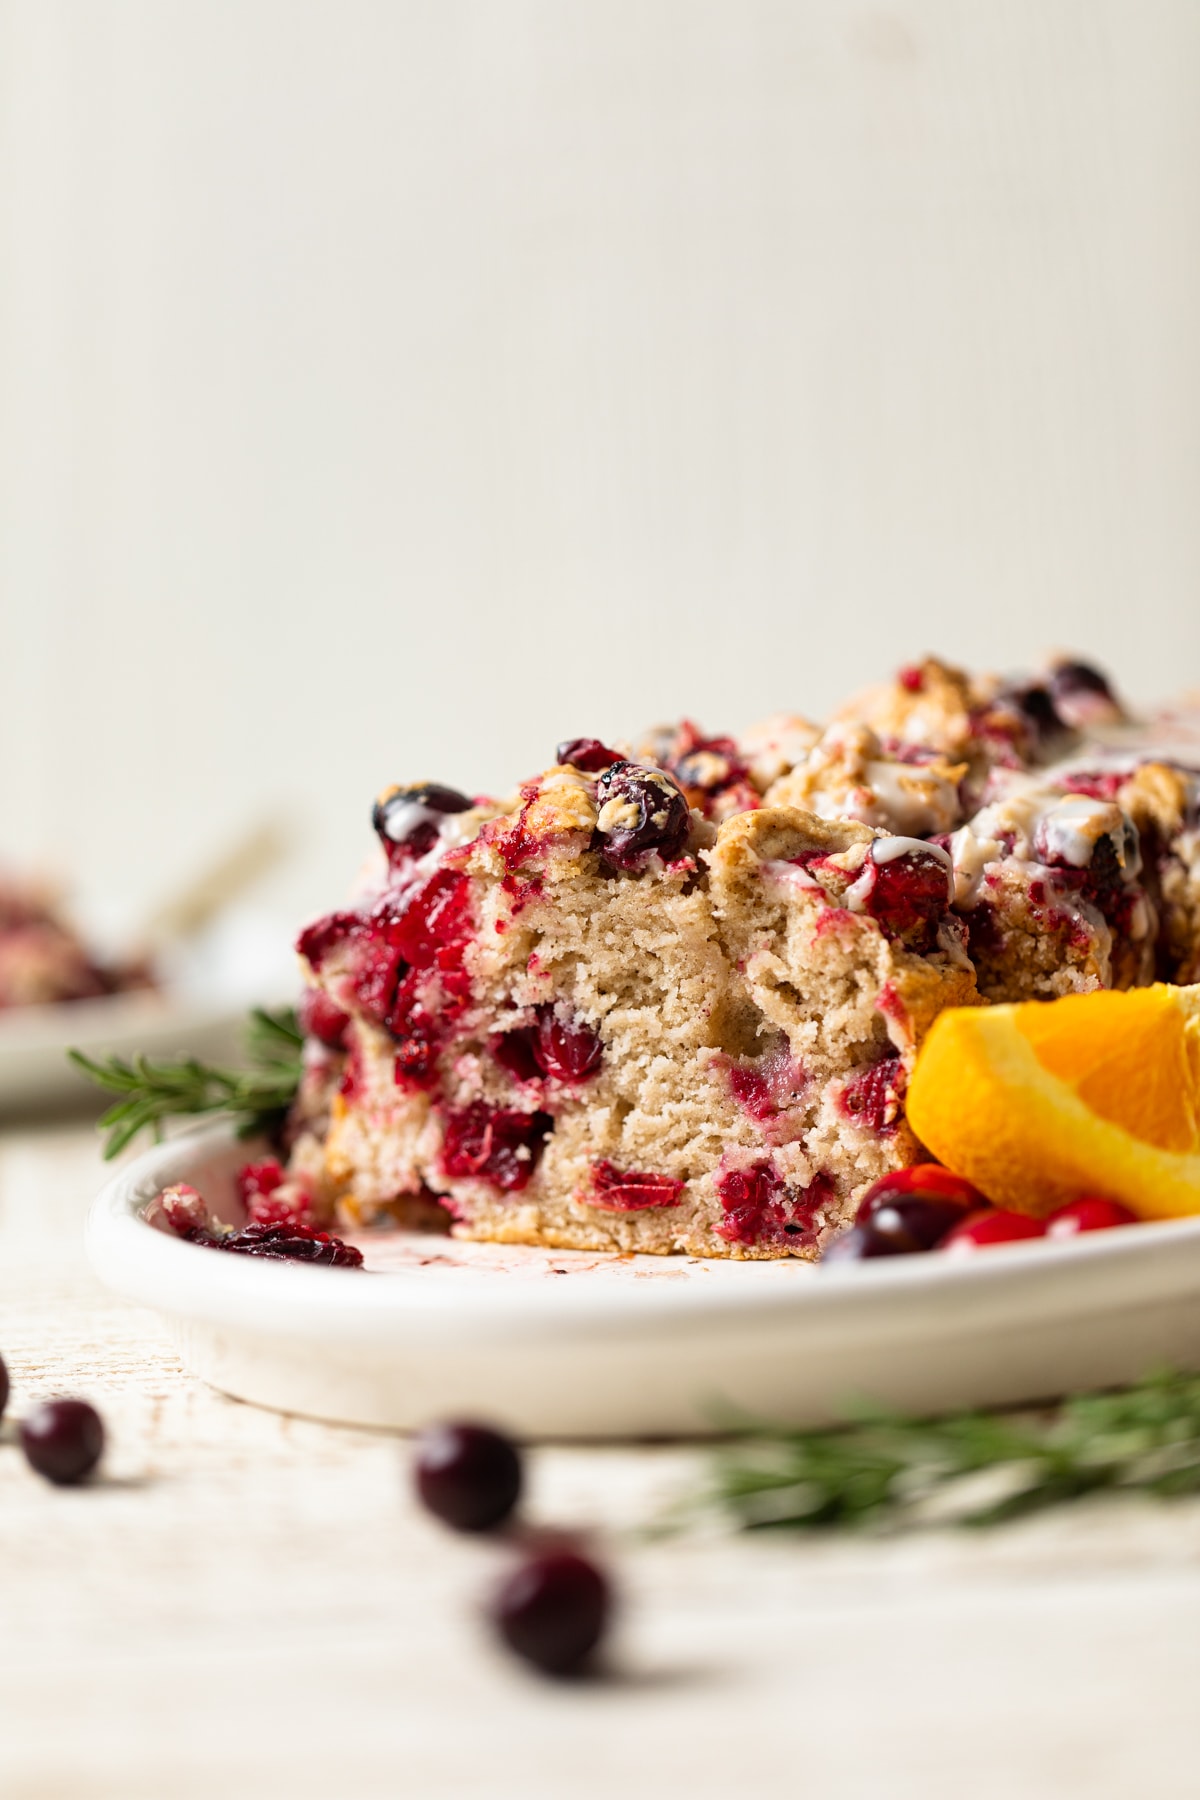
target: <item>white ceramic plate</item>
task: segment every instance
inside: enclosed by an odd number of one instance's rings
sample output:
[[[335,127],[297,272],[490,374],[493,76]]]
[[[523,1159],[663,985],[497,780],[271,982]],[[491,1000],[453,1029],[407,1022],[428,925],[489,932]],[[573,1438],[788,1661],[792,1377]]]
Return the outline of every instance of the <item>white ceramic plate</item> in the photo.
[[[466,1244],[410,1232],[360,1236],[368,1273],[260,1262],[191,1245],[150,1228],[139,1215],[148,1199],[170,1181],[190,1181],[226,1220],[238,1218],[232,1174],[250,1152],[219,1126],[159,1146],[122,1170],[98,1196],[88,1222],[88,1250],[98,1274],[117,1291],[166,1315],[188,1368],[230,1395],[277,1409],[357,1424],[407,1428],[444,1414],[499,1420],[530,1436],[688,1435],[713,1429],[728,1408],[801,1424],[829,1419],[857,1397],[918,1411],[1026,1400],[1132,1380],[1160,1365],[1200,1366],[1200,1218],[994,1248],[965,1259],[931,1254],[819,1269],[796,1261],[765,1263],[589,1254]]]
[[[49,1105],[79,1098],[86,1092],[102,1100],[100,1093],[67,1059],[67,1049],[73,1046],[98,1059],[113,1053],[126,1057],[142,1053],[155,1058],[187,1054],[218,1061],[238,1060],[247,1007],[223,999],[210,1002],[168,990],[161,992],[138,991],[53,1005],[15,1008],[0,1013],[0,1110],[7,1112],[33,1105]]]

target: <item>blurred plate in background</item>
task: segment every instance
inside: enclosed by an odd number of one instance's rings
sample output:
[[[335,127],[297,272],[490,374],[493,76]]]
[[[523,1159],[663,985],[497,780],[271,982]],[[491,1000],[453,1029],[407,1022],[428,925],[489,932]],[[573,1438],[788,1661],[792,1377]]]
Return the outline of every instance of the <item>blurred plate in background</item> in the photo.
[[[70,1047],[99,1060],[113,1053],[126,1059],[142,1053],[154,1058],[188,1055],[221,1062],[241,1059],[240,1040],[248,1007],[221,995],[207,1001],[195,994],[170,990],[139,990],[93,999],[11,1009],[0,1014],[0,1113],[81,1102],[90,1094],[99,1108],[113,1103],[67,1060]]]

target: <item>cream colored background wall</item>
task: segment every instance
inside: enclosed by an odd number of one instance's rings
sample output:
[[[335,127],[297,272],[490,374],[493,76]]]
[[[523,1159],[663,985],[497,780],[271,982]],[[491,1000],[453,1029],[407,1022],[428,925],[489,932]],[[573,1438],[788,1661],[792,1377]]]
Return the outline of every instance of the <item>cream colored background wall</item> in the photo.
[[[496,788],[543,761],[562,734],[619,732],[684,709],[718,729],[784,704],[811,711],[924,647],[1000,665],[1065,642],[1110,658],[1135,694],[1200,677],[1200,7],[1186,0],[467,0],[5,0],[0,6],[0,580],[0,824],[5,851],[70,865],[92,898],[137,908],[262,808],[289,807],[306,821],[309,847],[276,891],[290,910],[329,900],[366,842],[365,809],[385,779],[423,775]]]

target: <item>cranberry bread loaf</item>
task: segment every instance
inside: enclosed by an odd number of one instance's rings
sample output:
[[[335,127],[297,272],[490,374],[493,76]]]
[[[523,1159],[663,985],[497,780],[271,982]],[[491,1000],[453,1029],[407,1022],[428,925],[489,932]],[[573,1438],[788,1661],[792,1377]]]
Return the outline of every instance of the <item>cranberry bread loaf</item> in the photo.
[[[667,772],[579,744],[563,748],[567,760],[526,785],[512,809],[478,808],[434,786],[391,791],[375,809],[387,864],[356,906],[308,927],[299,946],[319,999],[327,1062],[309,1086],[295,1166],[351,1221],[388,1211],[402,1218],[436,1193],[463,1236],[581,1248],[754,1257],[811,1255],[850,1218],[867,1184],[917,1154],[903,1115],[904,1085],[920,1038],[942,1006],[972,1002],[976,985],[963,926],[952,913],[952,861],[944,849],[848,820],[826,821],[796,807],[752,807],[713,825]]]
[[[1040,677],[1009,681],[969,676],[930,658],[847,706],[827,729],[780,714],[736,740],[684,724],[657,728],[627,752],[579,738],[508,804],[481,803],[434,784],[387,791],[374,809],[380,860],[353,905],[309,926],[298,943],[308,980],[306,1074],[293,1119],[293,1175],[320,1208],[351,1224],[383,1215],[407,1222],[449,1216],[462,1236],[580,1248],[748,1257],[815,1256],[849,1219],[869,1182],[921,1153],[904,1119],[904,1087],[920,1040],[941,1008],[1200,977],[1200,734],[1166,752],[1155,729],[1133,723],[1096,670],[1060,660]]]

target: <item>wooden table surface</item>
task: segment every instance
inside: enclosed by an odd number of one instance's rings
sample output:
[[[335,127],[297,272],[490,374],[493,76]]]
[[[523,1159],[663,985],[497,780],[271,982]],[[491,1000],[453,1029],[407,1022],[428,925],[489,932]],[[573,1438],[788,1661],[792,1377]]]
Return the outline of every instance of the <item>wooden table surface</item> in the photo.
[[[1195,1796],[1200,1779],[1200,1503],[1103,1502],[979,1536],[929,1532],[885,1540],[763,1541],[710,1532],[650,1541],[641,1532],[703,1467],[703,1451],[684,1447],[547,1447],[532,1454],[532,1511],[545,1521],[599,1526],[626,1598],[610,1677],[567,1687],[530,1678],[491,1647],[475,1613],[499,1552],[443,1533],[408,1498],[402,1444],[388,1436],[288,1419],[227,1400],[188,1377],[155,1317],[107,1296],[87,1271],[80,1228],[102,1170],[89,1128],[60,1126],[0,1133],[0,1343],[15,1384],[9,1419],[33,1396],[78,1392],[103,1410],[111,1440],[103,1480],[83,1490],[55,1490],[29,1472],[9,1433],[0,1449],[0,1792],[6,1800],[163,1800],[282,1795],[337,1800],[396,1795],[560,1800],[564,1796],[861,1796],[866,1800],[1033,1796]]]

